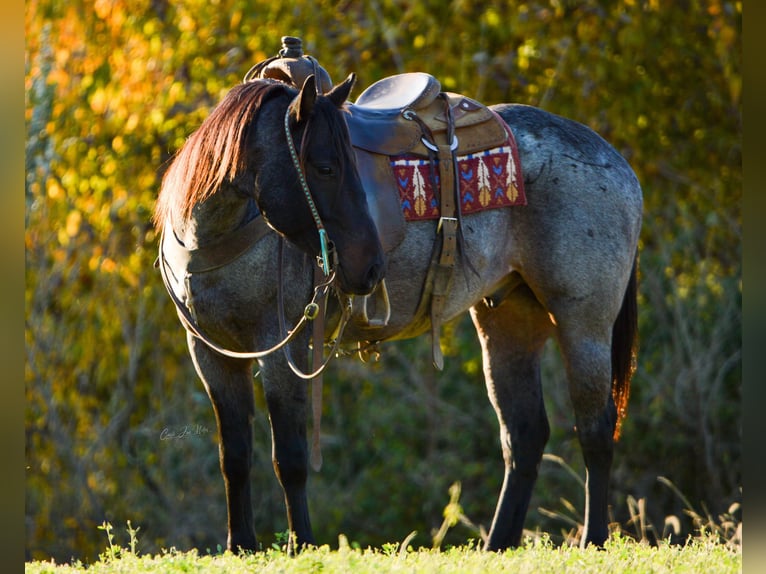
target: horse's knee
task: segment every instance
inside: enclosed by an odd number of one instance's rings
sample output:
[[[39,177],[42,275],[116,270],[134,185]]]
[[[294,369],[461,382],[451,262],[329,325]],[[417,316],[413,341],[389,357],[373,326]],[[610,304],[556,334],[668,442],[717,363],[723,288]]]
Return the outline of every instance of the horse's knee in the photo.
[[[249,476],[252,464],[252,446],[250,442],[244,439],[231,439],[223,438],[219,447],[221,468],[227,480],[231,482],[248,482]]]
[[[282,486],[286,489],[295,486],[303,486],[307,482],[308,474],[307,449],[303,448],[286,449],[281,452],[275,452],[272,461],[275,472]]]

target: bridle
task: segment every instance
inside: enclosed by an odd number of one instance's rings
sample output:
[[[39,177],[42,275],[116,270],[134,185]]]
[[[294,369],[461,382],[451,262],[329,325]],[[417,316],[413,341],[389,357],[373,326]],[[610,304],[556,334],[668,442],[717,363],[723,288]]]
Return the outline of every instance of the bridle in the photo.
[[[330,274],[328,250],[328,245],[329,241],[326,230],[317,209],[306,180],[304,170],[297,153],[289,127],[289,119],[291,109],[297,100],[297,98],[287,108],[284,118],[284,128],[289,150],[293,164],[298,174],[299,180],[319,234],[320,245],[322,264],[322,268],[326,277]]]
[[[291,330],[285,332],[285,318],[283,288],[283,250],[284,240],[280,238],[279,247],[277,293],[281,340],[271,347],[260,351],[234,351],[216,343],[198,324],[189,301],[185,302],[174,292],[169,275],[173,271],[169,269],[168,259],[165,251],[164,232],[160,242],[160,252],[155,265],[160,271],[165,286],[181,317],[182,323],[186,330],[216,352],[229,358],[250,360],[263,358],[286,347],[306,326],[310,322],[318,320],[322,314],[322,303],[326,298],[329,291],[333,290],[339,297],[343,297],[335,287],[335,274],[333,270],[325,281],[316,282],[316,273],[312,298],[304,308],[302,316]],[[288,357],[288,362],[297,376],[307,380],[320,374],[334,354],[333,352],[323,363],[321,369],[305,374]],[[188,292],[190,278],[193,273],[203,273],[225,266],[244,253],[223,264],[212,268],[198,269],[192,272],[187,271],[184,280]],[[341,333],[350,316],[350,306],[347,304],[343,306],[339,333]],[[339,343],[337,341],[333,348],[334,352]],[[175,249],[184,249],[179,244]]]
[[[277,293],[280,341],[272,347],[259,351],[238,352],[228,349],[214,342],[197,323],[191,303],[190,280],[192,272],[200,273],[224,267],[245,253],[246,249],[204,268],[192,270],[187,267],[184,282],[189,300],[185,303],[175,294],[170,281],[168,264],[166,256],[164,230],[160,240],[160,250],[155,266],[159,267],[164,284],[179,313],[182,324],[186,330],[216,352],[227,357],[239,359],[260,359],[282,349],[289,367],[298,378],[312,381],[312,407],[314,423],[313,428],[311,463],[313,468],[318,471],[322,462],[320,442],[320,430],[322,395],[322,373],[329,363],[337,354],[344,330],[351,317],[352,298],[338,290],[336,283],[336,272],[331,265],[330,256],[332,252],[334,266],[337,266],[337,258],[310,191],[289,127],[290,112],[297,101],[297,97],[288,105],[284,118],[284,128],[290,154],[304,194],[319,234],[321,263],[315,268],[313,294],[300,319],[293,329],[286,332],[283,290],[283,278],[284,238],[279,237]],[[308,322],[313,322],[312,339],[312,370],[308,373],[303,372],[293,361],[288,345],[302,330]],[[324,338],[327,295],[331,290],[340,301],[341,313],[331,352],[323,359]],[[174,249],[187,252],[183,256],[191,261],[191,252],[182,246],[171,230],[170,241],[175,241]],[[266,234],[262,230],[250,245]]]

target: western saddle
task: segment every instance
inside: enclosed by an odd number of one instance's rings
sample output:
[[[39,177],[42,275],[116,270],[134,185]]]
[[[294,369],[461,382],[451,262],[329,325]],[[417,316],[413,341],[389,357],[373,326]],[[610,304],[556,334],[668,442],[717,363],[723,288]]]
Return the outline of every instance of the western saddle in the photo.
[[[431,325],[433,362],[438,370],[444,368],[439,338],[446,298],[452,280],[460,235],[461,218],[456,157],[503,146],[509,138],[506,125],[496,114],[480,103],[463,95],[442,91],[440,82],[430,74],[417,72],[399,74],[379,80],[364,90],[354,103],[349,103],[347,121],[360,175],[364,186],[372,218],[376,223],[384,250],[388,253],[400,243],[405,234],[405,222],[390,163],[390,157],[407,154],[429,160],[438,175],[437,189],[440,212],[430,266],[413,323],[397,339],[420,334]],[[326,91],[332,84],[327,73],[312,57],[303,55],[300,38],[282,37],[283,47],[278,56],[257,64],[245,75],[245,81],[261,78],[277,79],[300,88],[308,76],[313,74],[322,80],[317,83],[318,91]],[[362,316],[369,326],[381,326],[380,322],[367,319],[365,300]]]

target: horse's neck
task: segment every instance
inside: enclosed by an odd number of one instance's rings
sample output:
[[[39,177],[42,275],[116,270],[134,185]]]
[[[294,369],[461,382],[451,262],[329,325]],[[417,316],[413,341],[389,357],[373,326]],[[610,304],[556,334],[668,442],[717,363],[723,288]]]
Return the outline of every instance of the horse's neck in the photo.
[[[179,238],[188,249],[195,249],[219,241],[251,219],[258,212],[253,197],[248,197],[233,187],[227,186],[193,208],[191,217],[183,222],[174,222],[174,229]]]

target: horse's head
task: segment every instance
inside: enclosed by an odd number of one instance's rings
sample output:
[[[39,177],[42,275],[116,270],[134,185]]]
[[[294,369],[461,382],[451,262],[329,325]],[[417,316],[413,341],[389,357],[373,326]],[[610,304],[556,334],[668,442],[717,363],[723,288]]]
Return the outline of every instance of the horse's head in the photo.
[[[343,108],[354,82],[354,74],[324,95],[317,94],[314,77],[310,75],[299,92],[289,91],[292,100],[282,114],[281,127],[266,134],[263,129],[256,129],[258,141],[255,146],[261,159],[256,179],[257,200],[262,213],[272,227],[305,252],[321,256],[320,230],[324,230],[331,250],[337,257],[337,276],[341,290],[353,294],[369,294],[384,276],[384,256],[375,226],[369,214],[366,198],[356,166],[347,126],[343,114]]]

